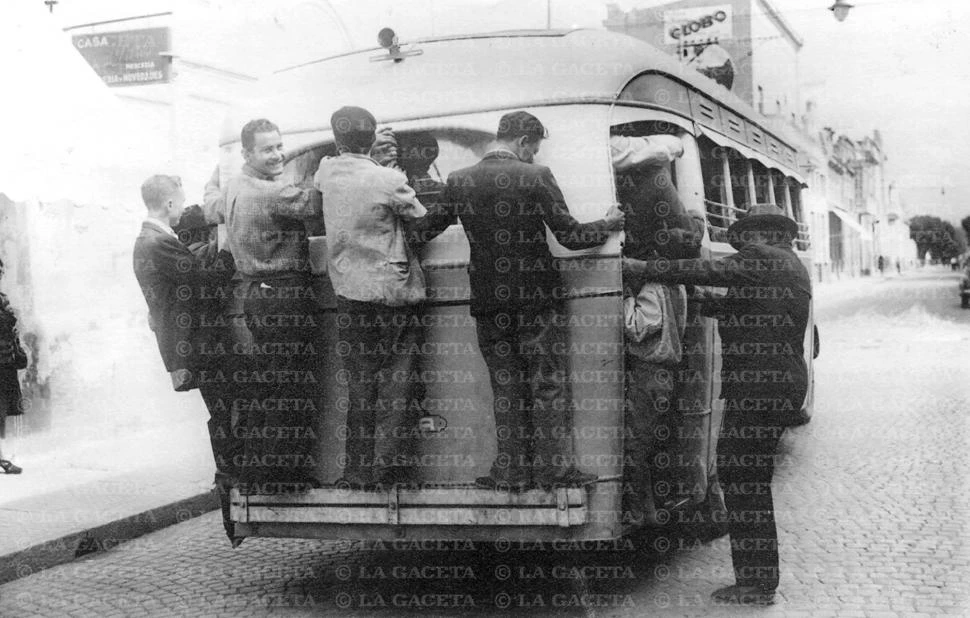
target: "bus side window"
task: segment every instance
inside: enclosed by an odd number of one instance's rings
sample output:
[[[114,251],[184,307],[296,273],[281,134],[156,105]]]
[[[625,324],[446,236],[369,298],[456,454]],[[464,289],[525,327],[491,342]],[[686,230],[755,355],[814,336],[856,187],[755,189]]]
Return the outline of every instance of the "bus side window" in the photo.
[[[805,220],[806,214],[803,210],[801,195],[801,184],[795,178],[784,178],[789,193],[791,208],[791,214],[798,224],[799,228],[798,236],[795,243],[796,249],[803,250],[808,250],[811,245],[811,240],[809,232],[809,226]]]
[[[712,240],[716,242],[726,242],[726,229],[750,206],[749,192],[748,162],[739,152],[731,148],[720,146],[704,136],[697,139],[704,184],[705,204]]]
[[[714,241],[722,241],[724,232],[733,220],[733,196],[731,190],[731,182],[726,149],[716,145],[713,141],[701,136],[697,140],[704,190],[704,201],[708,224]]]
[[[732,180],[734,203],[734,207],[741,211],[747,211],[751,204],[750,193],[751,193],[750,182],[748,171],[748,161],[736,151],[732,149],[728,149],[730,154],[729,158],[730,176]]]
[[[422,204],[429,206],[439,199],[448,175],[456,170],[473,165],[479,161],[493,136],[480,131],[443,129],[436,131],[401,131],[395,133],[398,143],[398,161],[400,169],[404,172]]]
[[[754,183],[755,204],[776,204],[776,202],[771,194],[771,184],[770,171],[758,161],[750,160],[749,162],[752,168]]]

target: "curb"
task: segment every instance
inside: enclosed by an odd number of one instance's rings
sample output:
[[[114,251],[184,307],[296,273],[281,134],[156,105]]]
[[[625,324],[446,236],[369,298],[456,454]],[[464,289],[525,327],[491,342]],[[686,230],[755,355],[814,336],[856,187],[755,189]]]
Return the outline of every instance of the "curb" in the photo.
[[[0,585],[91,554],[105,551],[138,537],[199,516],[220,508],[216,489],[210,491],[74,533],[0,557]]]

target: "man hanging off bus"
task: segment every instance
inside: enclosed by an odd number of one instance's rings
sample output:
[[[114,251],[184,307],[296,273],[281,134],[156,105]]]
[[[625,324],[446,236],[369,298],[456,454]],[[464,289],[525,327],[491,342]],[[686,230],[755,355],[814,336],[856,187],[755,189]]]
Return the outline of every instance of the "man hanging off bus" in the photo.
[[[679,433],[675,424],[680,415],[676,409],[674,377],[683,358],[682,349],[687,318],[687,297],[684,285],[649,282],[638,286],[627,285],[624,294],[624,320],[626,335],[626,391],[624,455],[624,509],[634,521],[660,525],[665,521],[655,502],[655,488],[693,486],[706,471],[700,466],[692,474],[674,478],[674,466],[655,464],[664,457],[659,436],[671,436],[666,442],[672,442]],[[615,127],[610,139],[611,156],[616,177],[617,197],[626,216],[623,256],[637,259],[698,257],[704,228],[704,215],[688,213],[671,180],[670,164],[684,153],[682,141],[677,135],[661,134],[643,136],[618,134],[621,127]]]
[[[567,374],[567,359],[561,352],[565,337],[565,287],[546,240],[547,226],[561,245],[572,250],[599,246],[622,227],[624,216],[615,205],[600,220],[580,224],[571,215],[551,169],[533,162],[547,133],[539,119],[523,110],[505,114],[500,120],[495,143],[478,164],[450,173],[442,198],[423,223],[422,240],[432,237],[460,219],[470,245],[469,273],[471,289],[470,313],[475,317],[480,350],[488,367],[493,395],[498,453],[488,476],[476,479],[478,486],[522,491],[530,487],[577,486],[594,482],[597,477],[577,469],[572,432],[573,404]]]
[[[653,281],[727,287],[727,296],[715,299],[705,313],[717,318],[722,350],[721,397],[725,400],[724,417],[717,446],[717,471],[728,511],[728,525],[736,584],[714,591],[714,601],[750,604],[771,604],[779,581],[779,563],[771,486],[777,447],[785,428],[785,417],[800,409],[808,389],[804,344],[812,294],[809,274],[793,250],[792,243],[798,232],[796,223],[775,205],[756,205],[728,229],[728,240],[738,252],[723,259],[640,260],[624,258],[624,278],[635,282]]]
[[[234,259],[239,280],[234,294],[243,301],[243,311],[252,339],[253,371],[239,377],[248,385],[248,400],[240,402],[245,420],[246,452],[239,462],[240,489],[245,493],[276,493],[307,490],[321,485],[316,476],[320,398],[318,374],[321,349],[315,338],[319,330],[317,295],[312,282],[306,224],[319,221],[323,215],[318,191],[297,187],[280,179],[284,168],[284,152],[279,127],[265,118],[248,121],[241,131],[243,170],[220,188],[217,172],[206,188],[206,218],[227,225],[228,247]]]
[[[232,353],[226,351],[225,329],[217,323],[222,309],[221,296],[212,292],[230,283],[231,267],[219,268],[223,256],[207,254],[206,243],[184,243],[171,226],[187,227],[190,212],[182,210],[185,198],[178,176],[154,175],[142,183],[141,192],[148,213],[133,248],[133,269],[149,309],[150,326],[155,335],[164,366],[172,375],[174,388],[180,392],[198,388],[210,414],[208,427],[216,470],[215,481],[219,494],[225,530],[235,547],[242,540],[235,537],[234,526],[230,518],[228,493],[237,475],[236,466],[244,445],[233,430],[231,398],[236,390],[226,379],[238,365]]]
[[[339,156],[323,158],[313,181],[322,194],[327,237],[329,273],[337,299],[338,352],[349,375],[345,474],[338,484],[361,489],[410,481],[410,443],[408,427],[416,422],[415,386],[406,378],[416,371],[423,331],[417,316],[426,297],[424,275],[416,255],[405,239],[405,222],[425,216],[426,212],[401,170],[382,166],[369,155],[377,137],[375,116],[363,108],[345,106],[330,117]]]

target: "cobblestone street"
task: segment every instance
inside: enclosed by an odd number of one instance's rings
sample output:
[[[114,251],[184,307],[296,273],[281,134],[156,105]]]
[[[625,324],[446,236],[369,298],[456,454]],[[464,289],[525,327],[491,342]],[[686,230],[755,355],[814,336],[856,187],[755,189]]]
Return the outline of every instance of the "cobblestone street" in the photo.
[[[867,283],[866,293],[846,287],[821,292],[816,312],[823,343],[816,368],[816,406],[810,424],[787,431],[781,447],[785,456],[775,475],[774,491],[780,538],[782,577],[776,605],[756,609],[711,605],[710,591],[733,582],[727,537],[705,544],[674,535],[658,535],[653,545],[662,551],[650,555],[621,542],[611,551],[506,551],[505,547],[476,548],[462,544],[413,544],[364,550],[358,543],[249,538],[238,550],[230,549],[216,512],[193,519],[105,552],[0,586],[0,616],[231,616],[392,615],[429,610],[432,615],[507,614],[625,616],[962,616],[970,614],[970,545],[967,541],[970,383],[968,311],[960,310],[954,274],[929,269],[899,278]]]

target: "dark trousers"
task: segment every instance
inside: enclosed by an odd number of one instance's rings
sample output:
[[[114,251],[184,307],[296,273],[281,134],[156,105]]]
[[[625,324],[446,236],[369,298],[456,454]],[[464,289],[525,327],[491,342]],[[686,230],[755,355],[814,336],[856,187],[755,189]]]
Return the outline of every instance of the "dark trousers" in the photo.
[[[743,400],[734,399],[725,401],[725,413],[717,448],[717,462],[718,478],[723,490],[728,514],[728,527],[731,543],[732,560],[737,584],[747,586],[757,586],[766,591],[776,590],[779,580],[779,561],[771,484],[775,465],[777,445],[784,431],[770,413],[743,411]]]
[[[420,308],[415,306],[396,307],[337,298],[338,349],[348,381],[348,403],[344,479],[354,483],[368,483],[379,481],[396,470],[402,471],[408,466],[412,456],[410,435],[419,409],[415,396],[414,374],[417,370],[424,333],[419,321]]]
[[[489,371],[493,395],[498,453],[489,473],[494,480],[515,484],[532,480],[542,483],[554,483],[576,469],[572,430],[572,401],[567,375],[565,316],[561,307],[547,306],[530,313],[498,312],[476,316],[478,343]]]
[[[216,468],[215,483],[219,497],[224,526],[228,535],[235,536],[230,514],[229,492],[238,478],[237,468],[245,454],[245,441],[241,433],[244,429],[233,418],[233,397],[239,394],[231,383],[200,384],[200,392],[209,412],[210,417],[207,423],[211,446]],[[228,370],[230,366],[239,367],[239,363],[226,362],[224,374],[231,380],[232,373]]]
[[[667,494],[670,486],[669,477],[669,461],[658,461],[661,443],[675,430],[672,422],[673,372],[668,366],[644,361],[629,353],[626,357],[626,393],[624,451],[624,507],[635,521],[641,520],[656,521],[655,493]]]
[[[199,389],[209,413],[209,419],[207,423],[211,446],[217,473],[233,478],[237,476],[236,468],[241,461],[244,451],[243,428],[233,420],[233,398],[238,392],[229,384],[201,384]]]
[[[237,469],[243,490],[249,493],[271,493],[303,489],[320,485],[315,476],[318,454],[317,423],[321,402],[316,372],[321,351],[315,336],[320,326],[316,311],[315,294],[307,278],[293,278],[242,282],[236,292],[243,294],[243,308],[252,339],[250,366],[243,375],[245,397],[237,397],[234,403],[244,418],[245,452]]]

